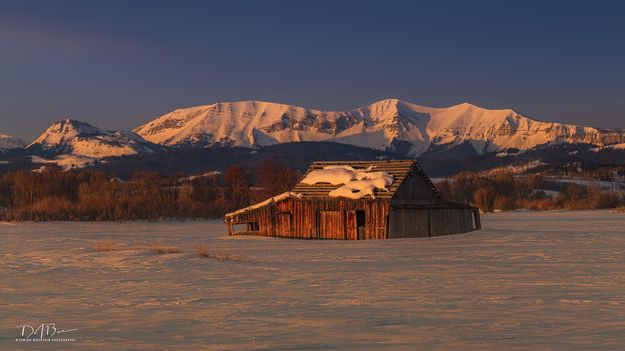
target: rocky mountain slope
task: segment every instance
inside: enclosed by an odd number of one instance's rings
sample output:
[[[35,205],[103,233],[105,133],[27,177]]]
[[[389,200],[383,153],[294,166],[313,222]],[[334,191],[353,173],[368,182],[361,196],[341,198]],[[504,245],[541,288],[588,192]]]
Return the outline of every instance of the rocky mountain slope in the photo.
[[[67,119],[52,124],[49,128],[27,147],[28,150],[35,151],[43,151],[58,154],[68,154],[78,156],[83,156],[93,158],[101,158],[133,155],[141,153],[154,153],[159,147],[145,140],[134,133],[125,131],[106,131],[93,126],[87,123]]]
[[[466,103],[444,108],[434,108],[417,105],[395,99],[387,99],[363,107],[345,111],[324,111],[274,103],[255,101],[225,102],[176,110],[133,130],[145,139],[158,144],[177,147],[194,146],[206,147],[215,145],[226,146],[258,147],[290,142],[307,141],[329,141],[343,143],[380,150],[387,150],[414,157],[434,148],[446,148],[469,143],[478,154],[513,148],[525,150],[544,144],[573,143],[587,143],[601,146],[625,142],[625,132],[618,130],[605,130],[589,127],[556,123],[541,122],[519,114],[511,110],[488,110]]]

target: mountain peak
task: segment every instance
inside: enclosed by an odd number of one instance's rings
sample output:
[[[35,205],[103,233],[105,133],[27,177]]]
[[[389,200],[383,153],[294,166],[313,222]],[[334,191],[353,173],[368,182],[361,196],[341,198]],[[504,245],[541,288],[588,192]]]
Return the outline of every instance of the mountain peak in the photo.
[[[88,123],[68,118],[51,124],[39,137],[28,146],[29,149],[39,149],[50,152],[61,154],[69,154],[97,158],[113,157],[136,154],[142,152],[153,153],[153,145],[139,136],[131,132],[119,131],[105,131]]]
[[[401,100],[396,98],[387,98],[375,102],[372,104],[397,104],[401,102]]]
[[[44,133],[39,137],[48,137],[56,134],[60,136],[67,137],[73,137],[86,134],[95,134],[103,132],[102,130],[88,123],[67,118],[63,120],[52,123]]]

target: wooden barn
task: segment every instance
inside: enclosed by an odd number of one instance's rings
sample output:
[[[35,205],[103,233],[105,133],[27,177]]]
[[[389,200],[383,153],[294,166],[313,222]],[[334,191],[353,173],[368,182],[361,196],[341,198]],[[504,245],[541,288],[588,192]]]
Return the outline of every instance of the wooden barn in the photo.
[[[314,162],[299,182],[292,190],[257,204],[226,214],[225,219],[229,235],[243,234],[305,239],[331,239],[348,240],[381,239],[436,236],[463,233],[480,229],[480,220],[478,208],[444,201],[435,187],[415,160],[393,160],[389,161],[358,161]]]

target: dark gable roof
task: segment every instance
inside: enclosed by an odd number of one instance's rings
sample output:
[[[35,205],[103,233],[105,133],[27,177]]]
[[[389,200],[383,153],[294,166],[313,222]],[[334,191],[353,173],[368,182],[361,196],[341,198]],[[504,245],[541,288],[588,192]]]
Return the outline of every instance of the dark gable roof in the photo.
[[[391,198],[395,193],[400,185],[406,177],[413,166],[415,167],[417,171],[431,186],[437,196],[440,196],[438,192],[427,176],[415,160],[390,160],[386,161],[317,161],[313,163],[302,177],[299,182],[291,191],[302,194],[302,197],[319,197],[328,196],[329,192],[341,186],[342,185],[332,185],[324,183],[320,183],[315,185],[302,184],[301,182],[312,170],[320,170],[327,166],[334,166],[338,165],[345,166],[350,166],[356,169],[373,166],[372,171],[382,171],[386,172],[392,176],[394,180],[388,191],[376,189],[375,194],[376,198]],[[369,196],[364,199],[370,199]]]

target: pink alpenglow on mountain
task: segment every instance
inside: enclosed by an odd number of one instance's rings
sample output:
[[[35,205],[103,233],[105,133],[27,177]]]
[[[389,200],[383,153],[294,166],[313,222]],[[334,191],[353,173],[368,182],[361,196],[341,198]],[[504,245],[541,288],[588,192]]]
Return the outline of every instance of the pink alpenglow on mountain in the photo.
[[[153,151],[149,144],[153,145],[134,133],[125,131],[106,131],[84,122],[68,119],[54,123],[34,141],[27,148],[40,148],[46,150],[52,150],[63,153],[78,156],[82,156],[94,158],[100,158],[126,156],[141,153],[152,153]]]
[[[467,142],[479,153],[515,148],[525,150],[544,144],[567,143],[587,143],[599,145],[611,144],[625,141],[622,131],[600,129],[566,124],[541,122],[519,114],[512,110],[488,110],[466,103],[444,108],[434,108],[417,105],[395,99],[387,99],[362,107],[345,111],[323,111],[282,104],[256,101],[225,102],[176,110],[133,130],[148,141],[168,146],[206,146],[219,145],[253,147],[303,141],[331,141],[382,150],[390,150],[417,157],[433,146],[451,147]]]

